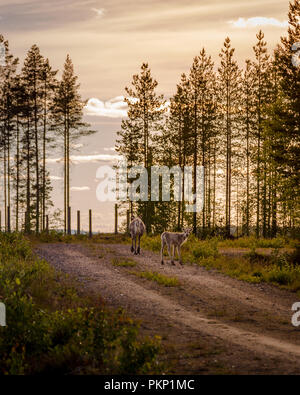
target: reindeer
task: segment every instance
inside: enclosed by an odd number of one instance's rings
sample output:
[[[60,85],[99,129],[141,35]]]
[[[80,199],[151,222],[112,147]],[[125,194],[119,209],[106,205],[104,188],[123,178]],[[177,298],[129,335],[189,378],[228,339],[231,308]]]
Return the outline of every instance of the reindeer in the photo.
[[[138,217],[134,218],[135,217],[131,217],[132,220],[129,226],[129,230],[132,240],[131,252],[135,254],[135,255],[140,254],[140,239],[142,235],[146,232],[146,227],[142,220]],[[136,248],[136,243],[138,237],[138,248]],[[133,239],[135,242],[135,247],[133,247]]]
[[[168,250],[172,265],[175,265],[174,260],[174,256],[176,252],[175,250],[177,247],[179,262],[182,266],[181,257],[181,247],[187,239],[192,230],[191,228],[185,228],[182,233],[164,232],[162,233],[161,238],[161,262],[162,266],[164,264],[163,257],[163,252],[166,245]],[[171,247],[172,249],[172,257],[171,254]]]

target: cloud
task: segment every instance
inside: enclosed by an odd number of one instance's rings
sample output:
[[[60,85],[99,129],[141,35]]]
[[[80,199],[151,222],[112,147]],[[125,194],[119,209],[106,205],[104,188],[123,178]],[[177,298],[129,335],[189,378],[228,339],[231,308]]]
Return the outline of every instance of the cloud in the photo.
[[[105,9],[103,8],[99,9],[95,8],[90,9],[95,12],[97,17],[102,17],[104,15],[105,11]]]
[[[63,158],[47,158],[46,161],[47,165],[48,164],[58,163],[63,161]]]
[[[127,105],[124,101],[124,96],[119,96],[105,102],[100,100],[97,98],[90,98],[86,106],[85,107],[86,111],[86,115],[95,116],[114,118],[121,118],[127,116]]]
[[[70,160],[72,164],[85,163],[90,163],[103,162],[101,161],[108,162],[112,162],[116,160],[120,160],[122,157],[118,155],[108,154],[93,154],[89,155],[72,155],[70,156]],[[45,161],[48,163],[59,163],[63,162],[63,158],[50,158]]]
[[[83,187],[71,187],[71,191],[86,191],[90,190],[90,187],[86,186],[81,186]]]
[[[50,176],[49,178],[52,180],[63,180],[63,178],[58,176]]]
[[[96,98],[89,99],[87,104],[85,107],[86,111],[86,115],[93,116],[105,117],[114,118],[120,118],[127,117],[128,104],[124,101],[124,96],[119,96],[104,102]],[[168,109],[170,105],[170,101],[166,101],[165,105],[160,107],[160,109]],[[139,100],[136,98],[129,98],[130,102],[135,103]]]
[[[121,156],[117,155],[103,154],[97,154],[93,155],[86,155],[70,156],[71,161],[75,164],[80,163],[92,163],[104,161],[112,162],[112,161],[121,159]]]
[[[72,148],[77,149],[84,147],[83,146],[83,144],[81,143],[77,143],[79,144],[72,144]]]
[[[277,27],[284,28],[288,27],[288,21],[282,21],[282,22],[275,18],[259,17],[254,17],[245,19],[241,17],[236,20],[232,20],[227,23],[231,24],[233,27],[238,28],[256,27],[261,26],[273,26]]]

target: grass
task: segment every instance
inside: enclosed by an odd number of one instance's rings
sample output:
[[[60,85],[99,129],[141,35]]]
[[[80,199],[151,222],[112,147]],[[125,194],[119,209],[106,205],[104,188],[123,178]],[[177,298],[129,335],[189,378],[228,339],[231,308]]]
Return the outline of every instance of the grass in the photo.
[[[39,259],[33,254],[30,243],[20,234],[15,233],[9,234],[0,233],[0,301],[6,305],[6,327],[0,327],[0,375],[20,375],[53,374],[57,375],[82,374],[142,374],[161,373],[162,368],[158,360],[160,349],[160,340],[156,338],[142,338],[139,332],[139,326],[124,314],[123,310],[111,311],[104,307],[103,303],[79,294],[77,284],[64,275],[56,272],[46,261]]]
[[[123,259],[118,258],[114,258],[112,259],[112,263],[114,266],[123,267],[135,267],[137,264],[137,262],[129,258]]]
[[[286,238],[282,237],[270,238],[257,238],[253,236],[246,237],[242,237],[233,240],[227,239],[224,240],[219,238],[218,245],[221,248],[225,247],[236,248],[295,248],[299,245],[299,241],[295,239]]]
[[[300,263],[299,240],[282,237],[273,238],[273,239],[256,238],[252,236],[231,240],[226,240],[219,238],[212,238],[205,240],[199,240],[192,234],[182,248],[182,262],[186,264],[191,263],[195,263],[210,269],[216,269],[225,274],[238,279],[252,283],[271,283],[300,293]],[[49,233],[51,234],[42,236],[48,241],[55,239],[59,241],[72,242],[84,242],[94,245],[109,243],[129,243],[129,237],[125,235],[117,235],[113,234],[103,235],[104,234],[96,235],[91,239],[84,235],[76,236],[64,236],[55,232]],[[142,248],[159,254],[161,247],[161,239],[160,235],[153,236],[145,235],[142,239]],[[247,248],[251,250],[242,256],[235,257],[224,256],[219,253],[220,248]],[[259,248],[266,248],[274,250],[270,256],[262,255],[255,250]],[[131,264],[124,263],[124,266],[130,267]],[[164,255],[168,255],[165,248]],[[285,248],[285,251],[278,251]]]
[[[175,277],[169,277],[164,275],[157,272],[145,271],[140,272],[134,271],[130,271],[130,273],[136,275],[137,277],[144,278],[150,281],[153,281],[161,285],[163,285],[167,287],[175,287],[180,285],[180,284],[179,280]]]
[[[195,263],[208,269],[215,269],[222,273],[241,280],[252,283],[270,283],[294,291],[300,291],[300,258],[299,247],[291,252],[283,252],[278,249],[282,248],[291,248],[291,246],[297,247],[297,243],[294,239],[287,242],[284,238],[268,239],[257,239],[249,237],[242,238],[235,240],[222,240],[217,238],[213,238],[205,240],[199,240],[195,236],[191,235],[188,240],[182,247],[182,260],[184,264]],[[161,247],[160,236],[144,236],[142,240],[142,248],[158,253]],[[229,247],[250,248],[250,251],[242,256],[224,256],[219,253],[219,248]],[[257,252],[256,248],[273,248],[271,256],[262,255]]]
[[[34,244],[39,242],[48,243],[62,242],[67,243],[85,243],[90,244],[88,243],[105,244],[114,244],[128,242],[128,236],[124,234],[113,234],[115,233],[107,234],[100,233],[98,234],[93,234],[92,239],[86,234],[82,234],[78,235],[74,234],[72,235],[68,235],[55,230],[51,230],[47,233],[43,232],[37,236],[34,234],[30,235],[29,240]]]
[[[295,265],[289,261],[289,256],[286,254],[275,253],[269,257],[251,253],[241,257],[232,257],[220,256],[216,258],[210,257],[203,259],[197,263],[209,269],[216,269],[222,273],[241,280],[251,283],[270,283],[294,291],[300,291],[300,265]]]

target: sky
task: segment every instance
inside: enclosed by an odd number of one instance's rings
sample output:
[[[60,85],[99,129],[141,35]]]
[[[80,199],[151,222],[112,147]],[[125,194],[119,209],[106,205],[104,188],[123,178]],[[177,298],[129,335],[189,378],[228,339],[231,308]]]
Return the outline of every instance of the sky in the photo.
[[[129,86],[133,75],[139,72],[142,62],[148,62],[154,76],[158,81],[157,93],[163,93],[167,99],[174,93],[181,74],[189,71],[193,58],[204,47],[211,56],[217,67],[219,60],[218,54],[226,37],[230,37],[233,45],[236,49],[235,56],[241,68],[247,58],[253,58],[253,46],[256,42],[256,35],[259,29],[263,30],[270,52],[287,30],[288,0],[165,0],[108,0],[0,0],[0,32],[9,42],[12,53],[23,61],[27,51],[34,44],[39,45],[43,57],[48,57],[53,68],[61,71],[67,54],[71,57],[81,85],[80,90],[83,99],[89,100],[85,112],[85,121],[89,122],[96,133],[77,142],[73,146],[71,173],[71,187],[72,227],[76,229],[75,218],[76,210],[81,210],[83,228],[87,229],[88,219],[88,209],[93,209],[93,230],[106,232],[114,230],[114,214],[113,203],[99,202],[96,197],[96,189],[99,182],[96,178],[96,172],[99,166],[112,164],[117,156],[114,150],[116,132],[120,129],[121,119],[126,116],[126,108],[122,100],[125,86]],[[62,176],[63,168],[59,151],[52,154],[48,162],[53,188],[53,200],[56,207],[63,208],[63,183]]]

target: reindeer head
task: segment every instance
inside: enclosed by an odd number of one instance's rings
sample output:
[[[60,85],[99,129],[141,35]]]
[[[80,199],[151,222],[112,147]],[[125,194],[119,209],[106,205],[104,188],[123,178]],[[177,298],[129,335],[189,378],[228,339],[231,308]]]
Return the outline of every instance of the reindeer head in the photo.
[[[189,238],[188,237],[192,232],[192,228],[188,227],[189,228],[184,228],[183,231],[185,238]]]

